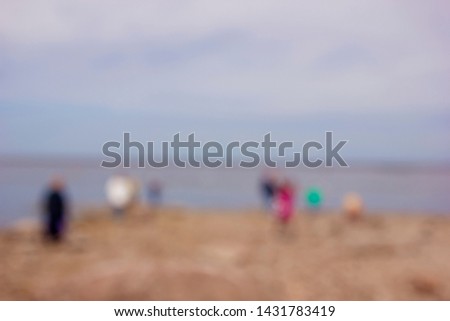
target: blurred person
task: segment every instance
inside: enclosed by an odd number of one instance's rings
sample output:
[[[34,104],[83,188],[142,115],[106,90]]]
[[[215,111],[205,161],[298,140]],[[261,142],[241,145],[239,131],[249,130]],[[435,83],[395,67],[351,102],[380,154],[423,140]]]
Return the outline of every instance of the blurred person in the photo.
[[[272,211],[273,210],[274,200],[277,188],[277,184],[276,180],[272,175],[266,174],[262,177],[262,178],[260,182],[260,189],[263,200],[264,209],[268,212]]]
[[[359,194],[353,192],[345,195],[343,200],[343,204],[342,205],[345,216],[350,220],[354,221],[359,219],[362,217],[364,208],[363,201]]]
[[[65,192],[64,191],[64,181],[60,177],[56,177],[51,180],[47,193],[46,191],[44,202],[44,233],[45,237],[52,241],[56,242],[61,240],[65,229],[67,208]]]
[[[309,210],[311,210],[315,211],[319,210],[322,204],[323,199],[323,195],[321,189],[317,187],[311,187],[306,190],[305,195],[306,204]]]
[[[147,196],[149,204],[152,208],[157,209],[160,205],[162,201],[162,185],[159,181],[155,180],[154,180],[149,183],[147,191]]]
[[[295,189],[293,185],[290,181],[286,179],[279,186],[276,192],[275,199],[275,211],[276,217],[281,224],[283,230],[287,225],[291,220],[294,214],[295,206]]]
[[[136,182],[124,175],[114,175],[106,182],[105,191],[107,200],[109,204],[112,209],[115,216],[119,217],[123,216],[127,208],[135,201],[138,189]]]

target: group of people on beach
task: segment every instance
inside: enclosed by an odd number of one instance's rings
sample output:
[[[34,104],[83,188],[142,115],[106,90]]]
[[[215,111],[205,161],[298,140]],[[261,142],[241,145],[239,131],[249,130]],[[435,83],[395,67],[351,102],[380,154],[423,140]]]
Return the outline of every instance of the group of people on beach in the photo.
[[[294,186],[289,179],[285,179],[279,183],[273,176],[266,175],[261,181],[261,190],[263,198],[265,210],[269,212],[274,212],[278,220],[284,225],[285,225],[290,221],[294,214],[295,206],[295,197],[296,191]]]
[[[116,217],[121,217],[130,206],[136,202],[139,197],[140,187],[139,182],[126,175],[115,175],[109,178],[106,183],[105,190],[106,198],[109,205]],[[147,199],[150,206],[155,209],[160,205],[162,197],[162,186],[160,182],[156,180],[149,181],[149,183],[147,190]]]
[[[279,179],[273,175],[265,174],[260,181],[260,187],[265,211],[273,214],[284,230],[295,214],[297,189],[293,182],[289,178]],[[44,233],[47,238],[53,241],[59,241],[63,236],[67,222],[67,214],[68,210],[67,199],[65,192],[65,185],[63,179],[59,177],[55,177],[50,183],[44,199]],[[139,183],[126,175],[114,175],[107,180],[105,187],[105,192],[108,203],[115,217],[122,217],[130,206],[137,200],[139,192]],[[355,193],[348,193],[343,200],[343,210],[349,219],[354,220],[361,216],[363,205],[361,197]],[[154,180],[149,183],[147,190],[147,196],[148,204],[154,209],[160,206],[162,195],[162,184],[158,181]],[[323,197],[320,189],[316,187],[309,187],[305,194],[305,198],[308,208],[315,211],[319,209]]]
[[[61,240],[66,229],[68,212],[68,203],[65,188],[64,180],[59,177],[54,177],[51,181],[44,197],[43,212],[43,223],[44,229],[43,234],[48,240],[57,242]],[[130,206],[137,200],[139,192],[139,184],[129,176],[125,175],[114,175],[107,180],[105,187],[105,191],[107,202],[115,217],[122,217]],[[162,197],[162,184],[155,180],[150,182],[147,191],[148,205],[155,209],[160,205]]]
[[[265,211],[274,215],[284,229],[292,219],[295,213],[296,208],[296,196],[299,189],[288,178],[280,179],[273,173],[266,173],[262,178],[260,182],[260,190],[262,197]],[[361,217],[363,210],[363,202],[361,197],[356,192],[352,192],[345,195],[342,202],[342,208],[347,219],[354,221]],[[323,200],[323,192],[318,186],[309,186],[304,193],[305,197],[305,204],[309,212],[317,212],[321,207]]]

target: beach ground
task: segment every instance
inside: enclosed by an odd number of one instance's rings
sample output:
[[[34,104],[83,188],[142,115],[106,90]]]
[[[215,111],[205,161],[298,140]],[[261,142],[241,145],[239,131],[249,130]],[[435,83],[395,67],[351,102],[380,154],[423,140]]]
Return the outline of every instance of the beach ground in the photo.
[[[156,211],[137,206],[125,218],[113,218],[107,209],[91,209],[70,224],[66,239],[60,245],[44,242],[36,225],[22,224],[0,231],[0,299],[5,300],[450,300],[450,216],[391,213],[368,214],[358,221],[348,221],[339,212],[299,213],[287,230],[282,231],[272,216],[256,210],[236,211],[177,208],[163,208]]]

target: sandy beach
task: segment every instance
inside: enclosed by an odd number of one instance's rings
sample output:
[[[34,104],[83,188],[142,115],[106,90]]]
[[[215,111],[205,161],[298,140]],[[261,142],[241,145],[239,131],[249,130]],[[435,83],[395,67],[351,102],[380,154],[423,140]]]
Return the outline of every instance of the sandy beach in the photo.
[[[397,213],[381,213],[365,216],[361,221],[349,222],[338,212],[298,213],[286,234],[281,234],[272,217],[257,210],[235,211],[177,208],[164,208],[155,213],[143,208],[136,208],[123,219],[113,219],[107,209],[88,209],[81,218],[72,221],[65,241],[60,244],[44,243],[36,225],[22,224],[0,231],[0,299],[5,300],[450,300],[450,216],[408,215]]]

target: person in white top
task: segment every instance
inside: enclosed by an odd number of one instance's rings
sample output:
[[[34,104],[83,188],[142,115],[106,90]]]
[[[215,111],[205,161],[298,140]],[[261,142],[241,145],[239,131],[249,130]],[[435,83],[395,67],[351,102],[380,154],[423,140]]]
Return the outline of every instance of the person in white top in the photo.
[[[113,211],[116,216],[122,216],[127,208],[130,206],[134,199],[136,192],[135,184],[129,177],[122,175],[115,175],[110,178],[106,183],[105,189],[106,195],[107,200]]]

